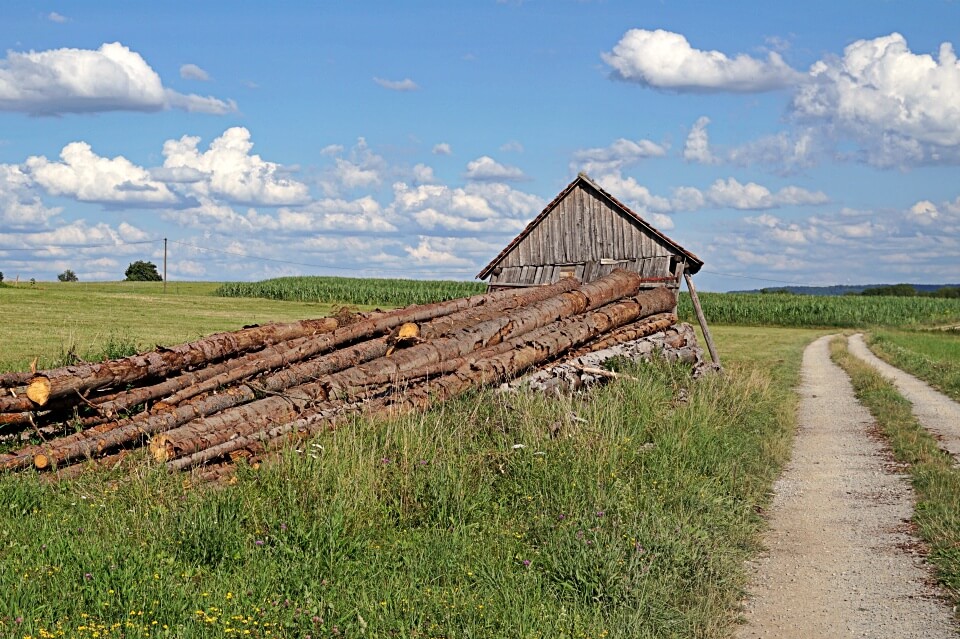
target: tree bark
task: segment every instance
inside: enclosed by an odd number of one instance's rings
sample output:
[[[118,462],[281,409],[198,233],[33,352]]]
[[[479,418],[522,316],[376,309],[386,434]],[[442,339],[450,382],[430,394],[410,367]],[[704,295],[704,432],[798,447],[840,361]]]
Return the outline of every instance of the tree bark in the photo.
[[[263,399],[166,432],[152,443],[151,449],[156,459],[163,461],[221,443],[233,437],[259,431],[265,423],[283,423],[294,419],[317,402],[348,400],[352,388],[369,386],[367,380],[374,375],[395,375],[401,379],[404,372],[429,366],[442,360],[457,357],[551,323],[559,318],[578,314],[624,296],[635,294],[639,289],[639,275],[618,269],[600,280],[584,285],[579,289],[559,294],[537,303],[514,310],[497,319],[491,320],[457,331],[450,336],[398,351],[392,355],[350,367],[317,382],[299,385],[287,384],[284,396]],[[287,375],[298,367],[293,367],[272,377]],[[263,390],[274,391],[282,390],[271,385]]]
[[[82,393],[121,384],[130,384],[149,377],[163,377],[189,367],[216,361],[241,352],[273,343],[313,334],[327,333],[337,328],[337,321],[332,317],[281,324],[273,324],[217,334],[197,341],[116,360],[101,363],[67,367],[46,371],[33,377],[28,385],[27,396],[39,406],[45,405],[50,399],[74,393]]]
[[[674,308],[676,297],[666,288],[644,292],[627,300],[613,303],[586,315],[563,319],[530,332],[480,350],[441,362],[429,368],[431,373],[453,368],[454,372],[428,382],[408,387],[402,395],[377,398],[371,402],[348,404],[349,408],[328,405],[313,414],[268,428],[259,427],[255,431],[212,438],[195,433],[197,439],[168,442],[167,455],[185,455],[167,462],[167,467],[172,470],[181,470],[211,461],[245,448],[256,446],[257,452],[273,449],[295,437],[314,435],[332,427],[332,420],[350,410],[363,410],[368,413],[385,412],[403,412],[425,408],[432,404],[458,395],[473,387],[485,385],[515,376],[528,368],[557,357],[576,345],[584,343],[601,334],[634,321],[638,318]],[[428,375],[424,369],[417,369],[399,383]]]

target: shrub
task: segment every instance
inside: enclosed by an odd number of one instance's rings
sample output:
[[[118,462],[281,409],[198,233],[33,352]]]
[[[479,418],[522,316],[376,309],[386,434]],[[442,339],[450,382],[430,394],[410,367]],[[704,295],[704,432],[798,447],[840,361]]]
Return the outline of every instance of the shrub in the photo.
[[[76,282],[80,280],[72,270],[68,269],[62,273],[58,275],[58,280],[61,282]]]
[[[162,276],[157,272],[157,267],[154,263],[138,260],[129,265],[125,272],[125,281],[162,281]]]

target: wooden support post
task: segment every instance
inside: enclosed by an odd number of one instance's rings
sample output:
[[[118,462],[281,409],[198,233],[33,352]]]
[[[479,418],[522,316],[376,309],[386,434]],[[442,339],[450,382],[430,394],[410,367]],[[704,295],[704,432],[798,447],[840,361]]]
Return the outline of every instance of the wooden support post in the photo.
[[[706,342],[713,363],[720,367],[720,360],[707,325],[706,319],[704,315],[691,277],[688,271],[684,270],[684,276],[695,312]]]

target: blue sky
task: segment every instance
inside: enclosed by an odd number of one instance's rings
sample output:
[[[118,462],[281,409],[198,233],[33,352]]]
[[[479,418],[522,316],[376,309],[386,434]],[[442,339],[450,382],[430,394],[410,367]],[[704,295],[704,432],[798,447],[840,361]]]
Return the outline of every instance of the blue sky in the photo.
[[[170,279],[236,280],[298,274],[470,279],[581,170],[706,262],[698,280],[707,291],[801,283],[960,282],[960,69],[956,57],[960,1],[745,3],[492,0],[473,2],[316,2],[11,3],[0,23],[0,267],[6,278],[50,280],[69,267],[83,280],[120,279],[129,261],[162,259],[162,238],[170,238]]]

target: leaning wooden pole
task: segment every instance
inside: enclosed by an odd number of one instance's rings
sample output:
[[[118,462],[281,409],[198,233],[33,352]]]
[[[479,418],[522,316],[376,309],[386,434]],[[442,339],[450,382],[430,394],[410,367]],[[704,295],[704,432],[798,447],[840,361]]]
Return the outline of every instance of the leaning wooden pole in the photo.
[[[702,330],[713,363],[719,367],[721,366],[720,360],[709,330],[696,290],[691,277],[688,271],[684,270],[684,276],[695,312],[700,326]]]

